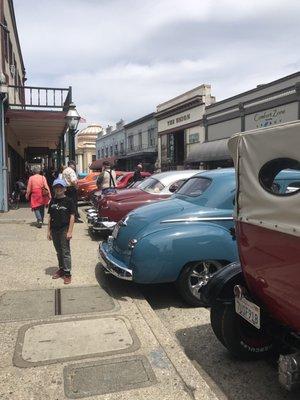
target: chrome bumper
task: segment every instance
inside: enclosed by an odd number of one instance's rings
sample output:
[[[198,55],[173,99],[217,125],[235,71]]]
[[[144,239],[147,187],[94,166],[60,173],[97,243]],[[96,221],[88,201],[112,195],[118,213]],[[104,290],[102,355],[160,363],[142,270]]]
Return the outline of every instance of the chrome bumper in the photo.
[[[101,261],[103,261],[103,265],[105,269],[113,275],[119,278],[124,280],[131,281],[133,280],[132,271],[133,270],[128,269],[122,262],[118,260],[110,254],[108,245],[105,241],[99,245],[99,254],[101,257]]]

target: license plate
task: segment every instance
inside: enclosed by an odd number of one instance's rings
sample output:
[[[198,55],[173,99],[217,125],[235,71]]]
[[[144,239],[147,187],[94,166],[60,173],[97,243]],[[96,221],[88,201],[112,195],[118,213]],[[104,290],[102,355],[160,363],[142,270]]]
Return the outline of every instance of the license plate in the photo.
[[[258,329],[260,329],[260,307],[244,298],[245,297],[239,298],[235,297],[235,309],[237,314],[239,315],[251,324]]]
[[[120,227],[118,224],[116,224],[112,232],[112,236],[115,240],[117,238]]]

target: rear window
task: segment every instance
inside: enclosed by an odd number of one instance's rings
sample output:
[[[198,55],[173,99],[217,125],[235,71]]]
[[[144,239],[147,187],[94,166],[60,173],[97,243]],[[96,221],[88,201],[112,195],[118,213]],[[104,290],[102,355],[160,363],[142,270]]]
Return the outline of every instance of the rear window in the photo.
[[[148,178],[148,179],[144,181],[138,186],[140,190],[141,189],[150,193],[157,193],[161,192],[164,188],[165,186],[158,180],[154,178]]]
[[[191,178],[185,183],[183,185],[176,193],[179,194],[192,197],[195,197],[199,196],[205,192],[212,182],[211,179],[200,177],[194,177],[192,178]]]

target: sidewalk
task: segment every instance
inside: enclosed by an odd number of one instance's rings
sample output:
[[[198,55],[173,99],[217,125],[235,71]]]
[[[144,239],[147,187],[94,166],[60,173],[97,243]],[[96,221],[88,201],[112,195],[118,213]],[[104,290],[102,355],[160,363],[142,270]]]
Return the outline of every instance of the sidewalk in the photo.
[[[103,272],[98,261],[97,251],[98,243],[89,236],[86,224],[76,224],[72,241],[73,273],[72,285],[66,287],[61,280],[52,280],[51,275],[56,268],[56,257],[52,244],[46,240],[46,225],[41,230],[30,225],[34,219],[30,210],[25,208],[0,215],[0,269],[1,273],[0,292],[0,398],[25,400],[83,398],[107,400],[114,399],[173,399],[218,399],[163,325],[150,306],[133,284],[117,280]]]

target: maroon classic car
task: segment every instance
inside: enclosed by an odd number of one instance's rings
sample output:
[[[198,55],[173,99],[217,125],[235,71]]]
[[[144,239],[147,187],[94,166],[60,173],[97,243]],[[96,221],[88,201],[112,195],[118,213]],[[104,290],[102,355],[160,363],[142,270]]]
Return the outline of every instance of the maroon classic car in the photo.
[[[94,231],[104,231],[113,227],[113,225],[124,217],[127,213],[140,206],[167,199],[190,177],[199,172],[199,170],[185,170],[183,171],[171,171],[153,175],[141,182],[137,188],[127,189],[106,195],[100,195],[97,208],[88,211],[88,220],[92,225]]]

